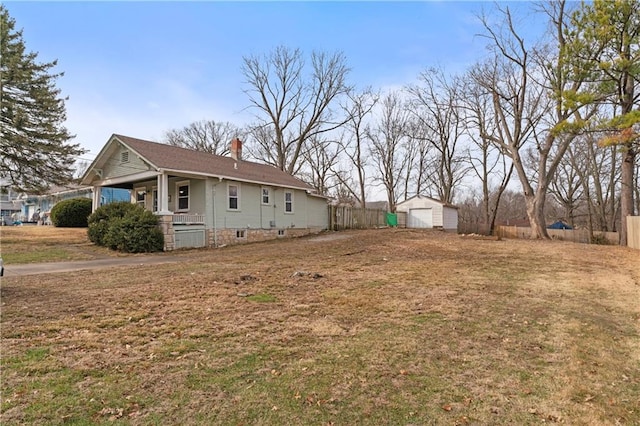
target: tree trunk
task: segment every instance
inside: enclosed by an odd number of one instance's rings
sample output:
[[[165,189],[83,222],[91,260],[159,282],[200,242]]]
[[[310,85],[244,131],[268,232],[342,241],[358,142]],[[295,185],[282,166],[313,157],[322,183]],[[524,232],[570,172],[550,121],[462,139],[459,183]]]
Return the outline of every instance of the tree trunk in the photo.
[[[525,195],[527,214],[530,222],[531,234],[531,239],[550,239],[546,229],[546,224],[544,216],[544,200],[534,195]]]

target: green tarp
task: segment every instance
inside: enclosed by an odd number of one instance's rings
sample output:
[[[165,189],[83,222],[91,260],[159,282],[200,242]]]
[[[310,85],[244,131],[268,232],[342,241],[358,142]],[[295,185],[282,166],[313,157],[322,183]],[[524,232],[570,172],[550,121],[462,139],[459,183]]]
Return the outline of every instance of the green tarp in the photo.
[[[386,219],[387,225],[393,227],[397,227],[398,222],[397,221],[397,214],[388,212],[386,215]]]

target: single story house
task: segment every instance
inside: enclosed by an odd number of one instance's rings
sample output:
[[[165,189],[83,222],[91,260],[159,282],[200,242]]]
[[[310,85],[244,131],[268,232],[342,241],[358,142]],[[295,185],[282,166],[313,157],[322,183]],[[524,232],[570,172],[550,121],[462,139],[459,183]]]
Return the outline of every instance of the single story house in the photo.
[[[458,207],[426,196],[417,195],[397,204],[396,208],[396,212],[406,214],[406,228],[421,228],[442,229],[446,231],[457,232],[458,222]]]
[[[103,187],[125,188],[131,191],[131,202],[137,203],[160,216],[160,223],[165,236],[165,250],[192,247],[210,247],[320,232],[328,227],[327,198],[316,194],[308,184],[283,171],[269,165],[242,160],[242,142],[237,138],[231,141],[231,157],[214,155],[184,148],[113,134],[81,179],[81,184],[94,187],[94,211],[99,205],[99,196]]]

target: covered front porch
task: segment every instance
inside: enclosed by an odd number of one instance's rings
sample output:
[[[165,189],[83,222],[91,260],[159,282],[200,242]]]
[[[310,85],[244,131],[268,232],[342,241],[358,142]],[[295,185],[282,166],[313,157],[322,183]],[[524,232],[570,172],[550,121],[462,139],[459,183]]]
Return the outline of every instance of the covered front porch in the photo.
[[[207,200],[205,194],[207,185],[207,178],[181,175],[174,175],[164,172],[145,172],[130,176],[100,180],[98,185],[93,186],[93,211],[101,205],[101,193],[103,188],[112,187],[127,189],[131,192],[130,202],[137,204],[159,216],[159,223],[164,235],[164,251],[170,251],[182,248],[194,248],[215,246],[216,235],[210,235],[208,229],[216,227],[213,223],[207,223],[205,213]]]

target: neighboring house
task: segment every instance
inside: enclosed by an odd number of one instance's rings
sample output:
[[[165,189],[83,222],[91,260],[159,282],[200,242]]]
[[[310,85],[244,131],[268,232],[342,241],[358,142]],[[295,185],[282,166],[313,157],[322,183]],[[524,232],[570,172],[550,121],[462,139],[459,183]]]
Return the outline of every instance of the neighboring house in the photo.
[[[31,196],[27,198],[26,209],[25,214],[30,220],[37,211],[41,216],[46,215],[47,217],[54,205],[61,201],[76,198],[86,198],[93,199],[93,187],[74,184],[62,186],[54,186],[45,194],[37,196]],[[117,188],[103,188],[101,192],[100,201],[100,205],[104,205],[116,201],[129,201],[131,197],[129,190]]]
[[[398,213],[406,213],[406,228],[426,228],[443,229],[447,231],[457,232],[458,222],[458,214],[457,207],[447,203],[428,197],[418,195],[397,204],[396,209]]]
[[[22,208],[22,202],[20,199],[20,194],[12,190],[8,184],[1,180],[0,185],[0,225],[10,225],[20,216]]]
[[[231,143],[231,158],[114,134],[87,170],[80,183],[94,187],[94,211],[98,206],[97,196],[104,186],[131,189],[131,202],[136,203],[159,215],[165,238],[165,250],[189,247],[210,247],[289,236],[297,236],[321,231],[328,228],[327,198],[312,193],[314,189],[300,180],[272,166],[242,160],[242,142],[235,138]]]

